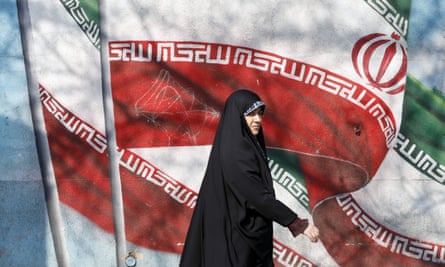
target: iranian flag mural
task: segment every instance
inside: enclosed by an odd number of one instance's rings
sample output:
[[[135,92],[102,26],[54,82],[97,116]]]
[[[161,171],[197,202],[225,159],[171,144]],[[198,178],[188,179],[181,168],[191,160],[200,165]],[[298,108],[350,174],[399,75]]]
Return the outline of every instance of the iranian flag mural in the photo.
[[[116,229],[110,181],[110,153],[117,156],[123,206],[124,231],[129,253],[136,258],[139,266],[177,266],[220,114],[226,97],[236,89],[248,88],[259,94],[267,106],[264,126],[270,166],[277,196],[302,217],[309,217],[320,229],[320,241],[314,245],[302,237],[293,238],[288,230],[276,225],[274,236],[274,260],[276,266],[433,266],[445,264],[444,220],[445,172],[445,101],[443,95],[443,73],[437,72],[444,60],[443,54],[422,54],[421,45],[412,40],[427,38],[445,45],[442,26],[441,38],[427,35],[420,37],[421,12],[438,12],[424,7],[428,1],[413,0],[277,1],[108,1],[103,5],[93,0],[63,0],[50,2],[34,0],[28,1],[33,43],[29,44],[36,55],[29,60],[35,71],[40,97],[53,168],[62,209],[70,210],[93,226],[83,230],[85,235],[114,236]],[[116,146],[110,146],[106,133],[108,114],[112,114]],[[82,266],[81,255],[69,256],[74,266]],[[66,234],[67,241],[81,247],[86,244],[73,241],[77,238]],[[78,222],[65,218],[64,226],[69,228]],[[103,83],[106,79],[110,94],[104,98]],[[100,28],[106,33],[106,42],[100,39]],[[97,266],[105,266],[101,259],[94,259]],[[112,105],[103,105],[106,97]]]

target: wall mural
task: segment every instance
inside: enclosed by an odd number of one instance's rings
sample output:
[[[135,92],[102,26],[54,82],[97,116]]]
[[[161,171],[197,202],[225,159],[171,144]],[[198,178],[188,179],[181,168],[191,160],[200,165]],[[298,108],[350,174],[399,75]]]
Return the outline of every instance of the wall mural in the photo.
[[[29,2],[36,56],[31,62],[36,69],[47,132],[60,200],[106,232],[112,234],[114,230],[101,82],[100,49],[107,49],[124,210],[126,239],[139,253],[137,257],[141,262],[145,251],[152,251],[158,266],[177,265],[224,100],[234,90],[247,87],[258,93],[267,105],[264,125],[271,169],[278,197],[303,217],[309,217],[320,229],[321,241],[314,245],[303,238],[293,238],[286,228],[275,227],[274,242],[275,266],[437,266],[445,263],[444,227],[441,222],[445,217],[444,195],[445,167],[445,108],[443,80],[433,80],[443,68],[443,54],[433,50],[439,63],[430,63],[408,45],[420,36],[411,36],[412,19],[417,11],[438,12],[420,8],[424,2],[411,0],[363,1],[257,1],[253,4],[242,1],[107,1],[103,11],[107,19],[108,47],[100,47],[98,2],[93,0],[62,0],[51,5],[35,0]],[[442,27],[438,43],[445,44]]]

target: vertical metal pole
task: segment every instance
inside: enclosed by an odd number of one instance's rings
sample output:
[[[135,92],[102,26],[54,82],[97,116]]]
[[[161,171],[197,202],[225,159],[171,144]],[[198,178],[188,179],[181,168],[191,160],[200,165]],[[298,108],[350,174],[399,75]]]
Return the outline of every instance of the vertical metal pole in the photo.
[[[104,108],[106,132],[108,147],[108,155],[110,175],[111,189],[112,197],[113,217],[116,245],[116,256],[117,266],[124,267],[125,265],[124,261],[127,253],[125,231],[124,212],[121,182],[119,168],[119,160],[120,160],[117,147],[114,116],[110,77],[110,70],[108,58],[108,40],[106,8],[106,0],[98,0],[99,12],[100,44],[102,88]]]
[[[25,67],[30,105],[36,143],[38,157],[44,190],[49,220],[54,246],[58,266],[65,267],[69,267],[69,261],[65,238],[63,232],[63,223],[61,213],[56,180],[52,164],[49,145],[46,132],[40,97],[39,88],[34,69],[32,64],[34,56],[32,45],[32,40],[31,25],[28,0],[16,0],[17,6],[20,28]]]

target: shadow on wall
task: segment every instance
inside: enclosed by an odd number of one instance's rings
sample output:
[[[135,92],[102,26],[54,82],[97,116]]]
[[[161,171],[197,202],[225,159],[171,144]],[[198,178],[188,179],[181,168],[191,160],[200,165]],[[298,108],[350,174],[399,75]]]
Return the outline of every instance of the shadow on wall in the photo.
[[[1,116],[0,121],[0,152],[2,156],[0,163],[0,212],[1,216],[0,225],[0,266],[13,266],[18,267],[37,266],[52,266],[47,263],[48,254],[47,250],[50,234],[48,223],[43,186],[39,170],[33,132],[28,126]]]

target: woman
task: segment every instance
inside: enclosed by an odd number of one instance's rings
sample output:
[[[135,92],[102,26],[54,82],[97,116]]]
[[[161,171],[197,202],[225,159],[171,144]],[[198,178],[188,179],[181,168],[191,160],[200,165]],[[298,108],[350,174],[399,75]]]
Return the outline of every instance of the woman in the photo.
[[[247,90],[238,90],[230,95],[227,100],[218,126],[205,175],[199,193],[197,202],[186,239],[180,263],[180,267],[236,267],[273,266],[272,254],[273,240],[273,221],[289,228],[294,236],[303,232],[313,242],[318,241],[318,229],[306,220],[302,220],[290,209],[275,198],[272,179],[268,165],[263,133],[261,125],[265,105],[255,93]]]

